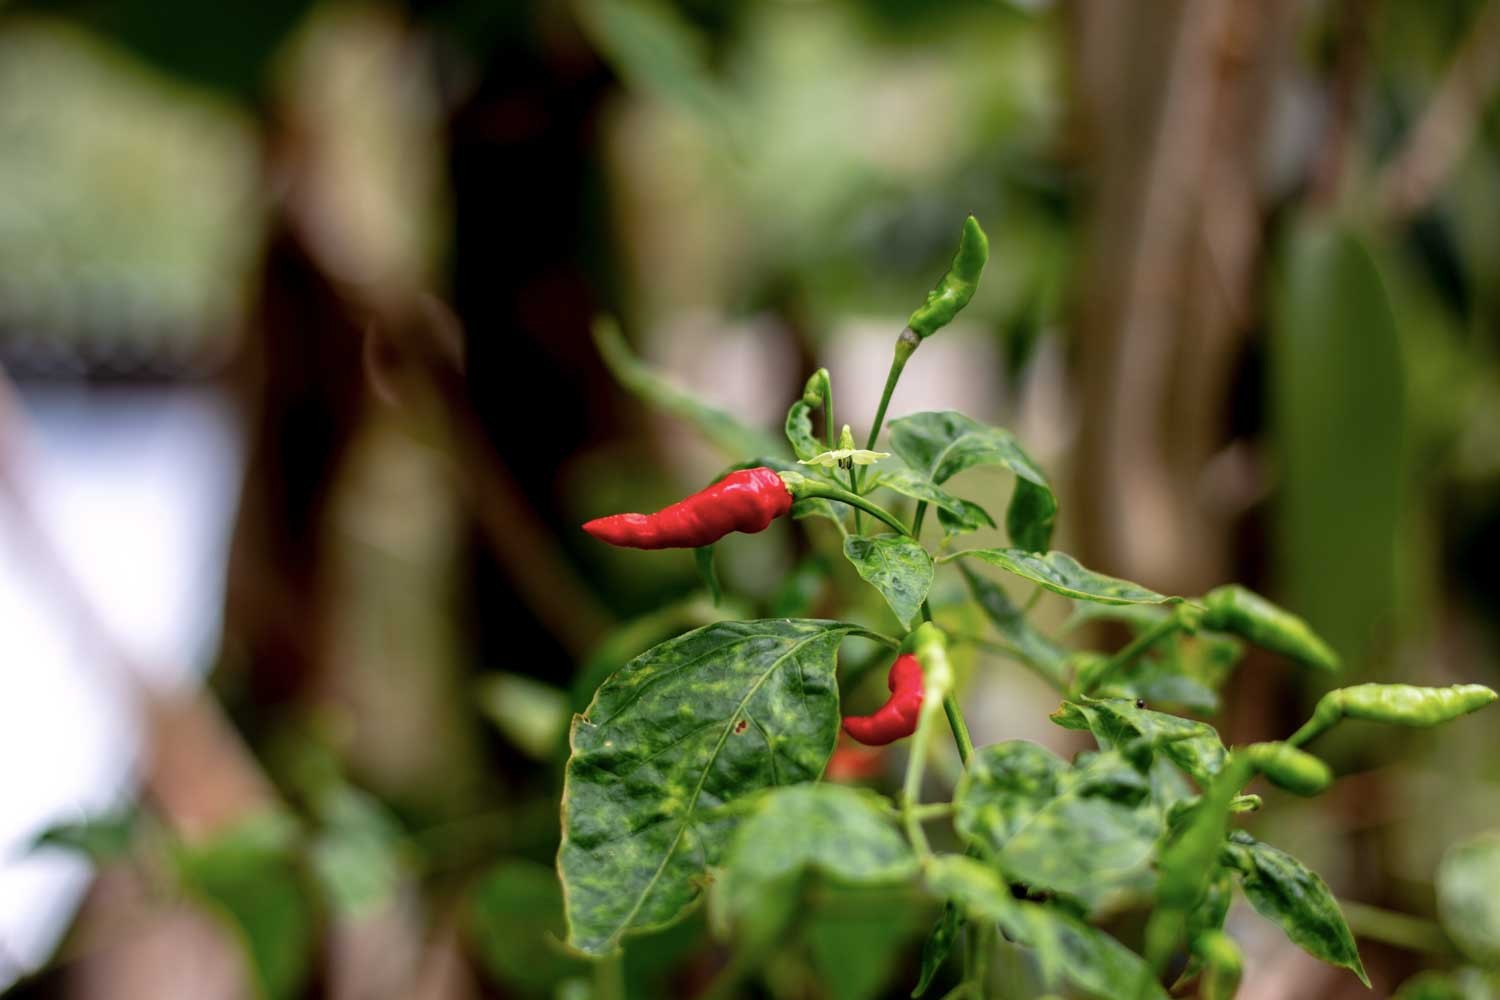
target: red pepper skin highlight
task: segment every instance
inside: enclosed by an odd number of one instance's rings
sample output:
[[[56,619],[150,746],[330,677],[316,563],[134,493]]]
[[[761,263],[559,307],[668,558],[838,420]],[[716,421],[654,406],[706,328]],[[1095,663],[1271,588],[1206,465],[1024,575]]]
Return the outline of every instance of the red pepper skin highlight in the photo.
[[[843,721],[843,730],[857,741],[870,746],[882,746],[911,735],[916,729],[923,700],[924,681],[921,664],[913,654],[901,654],[892,665],[888,677],[888,686],[892,694],[886,703],[874,713],[864,716],[848,716]]]
[[[794,500],[780,474],[764,466],[732,472],[711,486],[653,514],[623,513],[599,518],[582,525],[583,529],[599,540],[617,546],[643,549],[696,548],[711,544],[731,532],[757,533],[763,530],[775,519],[789,512]]]

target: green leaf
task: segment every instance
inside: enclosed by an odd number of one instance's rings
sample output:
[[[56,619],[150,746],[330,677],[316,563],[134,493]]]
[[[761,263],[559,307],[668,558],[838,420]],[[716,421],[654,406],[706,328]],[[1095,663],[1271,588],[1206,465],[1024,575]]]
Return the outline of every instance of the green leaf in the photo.
[[[274,813],[250,819],[207,842],[183,847],[177,858],[178,874],[184,888],[222,918],[237,934],[245,952],[249,969],[261,996],[273,1000],[300,996],[310,968],[316,928],[314,905],[296,861],[297,823],[284,814]]]
[[[810,460],[825,450],[823,444],[814,436],[811,415],[813,407],[806,402],[799,399],[789,408],[785,423],[785,434],[799,462]]]
[[[872,537],[851,536],[844,539],[844,554],[854,566],[860,577],[878,589],[903,627],[909,628],[926,598],[934,576],[934,567],[931,557],[923,546],[915,540],[903,535],[888,534]]]
[[[711,896],[713,924],[737,930],[740,938],[761,946],[773,943],[797,908],[805,878],[814,877],[843,886],[887,886],[910,879],[916,873],[916,861],[906,841],[893,825],[894,811],[886,799],[872,792],[843,785],[821,783],[782,787],[758,796],[733,838]]]
[[[1141,807],[1149,795],[1145,777],[1114,754],[1087,755],[1073,768],[1035,744],[1016,739],[976,750],[955,793],[956,827],[963,837],[991,853],[1002,871],[1014,881],[1074,898],[1091,910],[1149,889],[1154,880],[1149,863],[1163,824],[1157,811]]]
[[[1438,914],[1443,927],[1460,950],[1473,961],[1492,967],[1500,967],[1500,891],[1500,833],[1490,832],[1449,848],[1438,868],[1436,879]]]
[[[821,984],[830,1000],[868,1000],[889,995],[891,978],[904,965],[906,944],[913,938],[926,914],[923,908],[907,905],[906,899],[893,906],[891,889],[828,888],[822,889],[811,912],[806,914],[804,936]],[[849,961],[853,954],[861,956],[858,962]]]
[[[834,658],[843,639],[864,629],[841,622],[780,619],[716,623],[664,642],[631,661],[602,685],[585,714],[574,719],[563,793],[563,835],[558,864],[565,890],[570,944],[595,956],[612,951],[625,933],[674,921],[697,899],[709,865],[717,865],[735,822],[725,807],[764,788],[810,781],[820,776],[835,743],[840,720]]]
[[[924,944],[918,981],[911,993],[911,998],[919,998],[927,991],[950,954],[959,934],[965,923],[964,913],[953,901],[948,901]]]
[[[105,813],[76,822],[55,824],[37,835],[30,848],[34,851],[45,848],[53,848],[83,854],[96,864],[108,863],[129,854],[140,822],[140,813],[133,807],[123,811]]]
[[[1018,477],[1006,518],[1012,544],[1028,551],[1045,551],[1049,546],[1058,505],[1045,476],[1006,429],[985,426],[955,411],[917,413],[891,422],[890,449],[915,471],[939,486],[960,471],[977,466],[1004,466]]]
[[[1044,552],[1049,550],[1059,504],[1049,487],[1037,484],[1025,478],[1018,478],[1006,516],[1007,532],[1014,546],[1032,552]]]
[[[596,345],[604,362],[620,384],[647,403],[694,426],[711,442],[736,461],[747,455],[775,455],[785,449],[768,435],[745,425],[726,412],[703,402],[676,386],[638,359],[631,351],[614,319],[601,317],[594,322],[593,332]]]
[[[1090,700],[1081,704],[1073,703],[1075,709],[1088,720],[1089,728],[1103,747],[1117,748],[1127,757],[1136,759],[1139,755],[1161,753],[1204,787],[1222,768],[1227,754],[1216,731],[1204,723],[1138,707],[1133,702],[1117,700]]]
[[[673,6],[656,0],[584,0],[577,8],[580,23],[592,41],[620,75],[633,88],[680,106],[725,141],[734,141],[730,128],[737,108],[710,71],[708,40]]]
[[[937,517],[946,537],[951,538],[958,535],[970,533],[986,528],[995,528],[996,524],[990,514],[978,505],[959,498],[959,503],[962,507],[962,513],[955,514],[943,508],[938,508]]]
[[[1010,939],[1033,948],[1049,989],[1063,982],[1085,996],[1106,1000],[1125,998],[1165,1000],[1166,995],[1144,961],[1113,937],[1053,907],[1015,900],[1001,876],[978,861],[952,854],[934,857],[926,867],[926,878],[931,892],[956,903],[971,919],[996,922]]]
[[[972,507],[934,483],[923,473],[916,471],[898,458],[881,462],[875,469],[875,475],[867,485],[871,488],[885,488],[904,496],[932,504],[941,511],[960,518],[968,516],[968,507]]]
[[[326,899],[335,911],[356,919],[376,911],[394,899],[404,873],[403,832],[398,822],[377,799],[341,781],[317,796],[316,810],[320,827],[309,848],[310,862]]]
[[[564,952],[559,943],[565,930],[562,893],[555,872],[542,865],[521,859],[507,859],[490,868],[468,893],[465,925],[469,940],[487,972],[500,983],[527,994],[549,992],[554,985],[571,976],[589,974],[589,964]]]
[[[567,692],[529,677],[503,672],[487,674],[478,683],[477,699],[480,709],[509,743],[535,760],[551,760],[560,753],[571,713],[571,700]]]
[[[1038,744],[1024,740],[1012,740],[981,747],[975,751],[954,792],[955,828],[967,840],[998,851],[1050,801],[1059,794],[1069,768],[1067,763]]]
[[[1233,831],[1224,849],[1225,857],[1239,874],[1243,890],[1257,912],[1280,926],[1290,940],[1316,958],[1354,972],[1366,987],[1370,986],[1351,933],[1333,895],[1321,878],[1285,852],[1258,841],[1241,831]]]
[[[1275,565],[1281,567],[1285,596],[1347,660],[1360,657],[1376,633],[1369,623],[1385,620],[1396,609],[1398,552],[1408,464],[1407,367],[1400,332],[1380,273],[1361,236],[1330,218],[1296,219],[1275,251],[1270,316],[1269,384],[1277,483]]]
[[[713,604],[717,606],[721,603],[723,595],[717,575],[714,562],[714,549],[712,545],[695,547],[694,552],[695,566],[700,577],[710,595]]]
[[[943,558],[944,562],[962,557],[976,558],[1066,597],[1105,604],[1173,604],[1181,602],[1182,598],[1165,596],[1133,583],[1097,573],[1082,566],[1070,556],[1062,552],[1035,553],[1013,548],[966,549]]]
[[[771,600],[769,611],[771,617],[803,617],[812,609],[827,583],[830,571],[828,560],[821,555],[815,554],[803,558],[783,580]]]
[[[1031,626],[1020,608],[1015,605],[998,585],[975,572],[968,566],[960,563],[959,568],[973,597],[1004,639],[1019,652],[1028,664],[1055,687],[1061,689],[1067,686],[1067,651]]]

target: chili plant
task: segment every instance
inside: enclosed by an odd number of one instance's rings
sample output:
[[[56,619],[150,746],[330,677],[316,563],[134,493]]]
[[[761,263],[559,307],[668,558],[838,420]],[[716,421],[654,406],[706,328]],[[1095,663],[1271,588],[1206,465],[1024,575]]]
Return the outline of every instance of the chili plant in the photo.
[[[1196,977],[1200,996],[1230,998],[1239,982],[1241,954],[1223,927],[1235,888],[1302,949],[1367,981],[1352,934],[1326,883],[1294,857],[1235,828],[1235,817],[1261,803],[1244,789],[1257,776],[1298,795],[1317,795],[1333,781],[1328,766],[1303,748],[1343,718],[1427,727],[1484,707],[1497,695],[1477,685],[1436,688],[1367,684],[1332,691],[1289,739],[1226,749],[1214,727],[1181,713],[1210,707],[1244,640],[1318,671],[1338,670],[1338,658],[1303,620],[1238,585],[1199,596],[1173,596],[1096,572],[1050,546],[1059,504],[1048,478],[1011,433],[953,412],[922,412],[884,422],[892,392],[918,348],[969,303],[987,257],[987,237],[969,217],[953,264],[902,330],[864,448],[836,420],[831,377],[819,369],[786,414],[787,455],[757,454],[702,492],[653,515],[611,514],[584,526],[604,543],[642,548],[693,547],[711,579],[713,543],[730,531],[759,532],[780,516],[831,522],[858,577],[880,594],[898,631],[886,632],[852,621],[780,617],[709,624],[651,647],[604,680],[571,728],[558,859],[570,946],[608,963],[634,934],[676,922],[707,895],[711,925],[737,949],[716,989],[727,991],[791,938],[816,885],[891,890],[904,905],[925,896],[936,913],[912,995],[926,991],[957,953],[957,996],[988,996],[1001,938],[1039,989],[1099,998],[1160,998]],[[1011,738],[976,746],[962,711],[953,660],[966,644],[997,650],[1033,671],[1059,694],[1054,723],[1090,734],[1098,747],[1067,761],[1035,743]],[[841,728],[840,648],[856,638],[886,652],[890,700],[871,714],[843,718],[843,730],[868,745],[909,738],[903,778],[894,796],[824,780]],[[1081,616],[1123,620],[1134,638],[1113,651],[1073,651],[1035,625],[992,572],[1073,602]],[[986,465],[1010,471],[1015,483],[1003,518],[1007,547],[964,547],[965,538],[997,521],[950,485],[959,472]],[[622,357],[618,335],[605,332],[605,346],[629,380],[732,440],[731,423],[666,390]],[[946,728],[963,767],[947,801],[931,801],[927,769]],[[931,607],[929,592],[939,571],[956,574],[986,635],[944,626],[965,619],[964,607]],[[1099,924],[1130,910],[1141,913],[1134,932],[1115,937]]]

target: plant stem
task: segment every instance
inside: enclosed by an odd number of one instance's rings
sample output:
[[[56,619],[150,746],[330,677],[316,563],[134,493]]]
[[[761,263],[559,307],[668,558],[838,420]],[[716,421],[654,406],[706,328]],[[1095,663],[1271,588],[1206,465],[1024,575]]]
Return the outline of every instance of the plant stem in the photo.
[[[971,736],[956,697],[950,692],[944,698],[943,707],[948,719],[961,762],[966,767],[974,749]]]
[[[623,968],[623,951],[616,947],[616,950],[600,959],[595,965],[595,997],[599,1000],[625,1000],[626,996]]]
[[[914,538],[920,539],[921,529],[927,511],[928,505],[927,501],[919,501],[915,509],[912,525],[912,534]]]
[[[1125,669],[1154,645],[1175,633],[1182,628],[1182,622],[1174,615],[1159,622],[1136,637],[1123,648],[1110,657],[1089,684],[1090,689],[1096,688],[1114,674]]]
[[[1337,901],[1354,936],[1368,939],[1412,951],[1447,957],[1453,956],[1455,949],[1440,927],[1433,921],[1358,902],[1341,899]]]

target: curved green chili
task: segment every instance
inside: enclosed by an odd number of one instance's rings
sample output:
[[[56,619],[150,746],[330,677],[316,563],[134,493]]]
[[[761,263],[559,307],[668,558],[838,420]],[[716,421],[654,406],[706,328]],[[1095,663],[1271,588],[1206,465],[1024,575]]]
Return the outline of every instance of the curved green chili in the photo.
[[[1311,667],[1330,670],[1339,669],[1338,655],[1320,639],[1303,619],[1278,607],[1259,595],[1239,585],[1226,585],[1209,592],[1202,600],[1206,608],[1201,621],[1204,628],[1236,634],[1268,650],[1279,653]]]
[[[1321,698],[1312,716],[1287,742],[1295,746],[1304,745],[1330,728],[1344,717],[1414,727],[1431,727],[1483,708],[1498,699],[1496,692],[1483,685],[1472,684],[1443,687],[1424,687],[1400,684],[1376,684],[1370,683],[1330,691]]]
[[[959,246],[951,265],[940,281],[928,294],[923,304],[910,315],[906,326],[924,340],[952,320],[971,300],[988,257],[988,239],[975,218],[971,215],[966,218]]]

